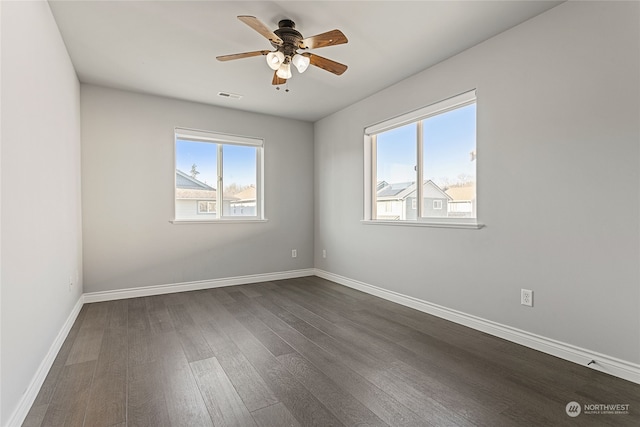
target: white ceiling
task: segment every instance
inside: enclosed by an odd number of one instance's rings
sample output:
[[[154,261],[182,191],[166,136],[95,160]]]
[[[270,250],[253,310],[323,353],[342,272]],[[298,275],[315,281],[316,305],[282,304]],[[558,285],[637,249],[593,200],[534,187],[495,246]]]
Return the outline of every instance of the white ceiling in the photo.
[[[50,0],[51,8],[81,82],[298,119],[315,121],[458,53],[561,3],[557,1],[226,1],[72,1]],[[277,91],[271,84],[273,74],[262,56],[227,62],[216,61],[215,56],[271,48],[269,41],[237,19],[236,15],[253,15],[275,30],[280,19],[287,18],[294,20],[297,29],[306,37],[337,28],[343,31],[349,40],[348,44],[318,49],[315,53],[348,65],[349,69],[340,77],[311,66],[302,76],[294,70],[288,85],[290,92]],[[217,95],[221,91],[243,95],[239,100],[222,98]]]

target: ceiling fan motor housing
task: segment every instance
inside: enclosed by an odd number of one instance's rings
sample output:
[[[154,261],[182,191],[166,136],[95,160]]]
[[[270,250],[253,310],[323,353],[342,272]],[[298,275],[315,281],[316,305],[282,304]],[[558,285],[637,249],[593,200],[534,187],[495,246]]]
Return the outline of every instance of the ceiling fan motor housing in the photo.
[[[292,20],[284,19],[278,22],[279,28],[274,31],[275,34],[283,40],[283,44],[279,45],[271,43],[274,48],[282,52],[285,56],[292,57],[296,52],[303,38],[302,34],[295,29],[295,24]]]

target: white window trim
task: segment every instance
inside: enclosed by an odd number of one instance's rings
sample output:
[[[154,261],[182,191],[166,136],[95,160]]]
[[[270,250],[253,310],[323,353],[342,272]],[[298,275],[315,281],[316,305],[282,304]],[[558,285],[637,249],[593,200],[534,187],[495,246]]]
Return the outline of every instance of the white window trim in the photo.
[[[216,224],[225,223],[229,224],[238,223],[265,223],[269,221],[266,219],[255,219],[255,217],[245,217],[249,219],[240,219],[239,215],[234,217],[225,217],[228,219],[217,219],[213,220],[209,219],[205,220],[196,220],[188,219],[170,220],[169,223],[174,224]]]
[[[173,164],[174,190],[173,205],[174,203],[173,218],[169,222],[173,224],[185,223],[183,224],[219,223],[267,222],[264,206],[264,139],[257,137],[251,137],[219,133],[203,130],[189,128],[175,127],[174,132],[173,152],[174,160]],[[218,170],[223,170],[219,167],[222,161],[222,155],[221,146],[225,144],[230,145],[235,145],[252,146],[257,148],[256,167],[256,215],[250,216],[229,215],[225,216],[219,215],[214,219],[180,219],[176,217],[177,208],[176,201],[176,179],[175,170],[177,169],[176,148],[177,139],[184,139],[218,144]],[[223,212],[223,197],[217,197],[216,201],[217,205],[217,212]],[[219,189],[222,182],[222,176],[219,176],[217,184]],[[202,217],[206,218],[206,214]]]
[[[392,221],[375,219],[377,216],[375,203],[376,197],[376,165],[373,160],[376,154],[376,144],[377,134],[412,123],[417,122],[417,131],[419,135],[422,131],[421,121],[432,116],[462,107],[476,102],[476,90],[474,89],[452,97],[378,123],[365,127],[364,132],[364,195],[363,224],[405,226],[479,229],[485,226],[478,221],[476,210],[476,218],[436,218],[422,217],[422,203],[418,204],[417,220]],[[417,199],[422,201],[422,185],[417,185]],[[418,167],[417,182],[423,182],[422,168]],[[417,144],[418,160],[422,159],[422,144]]]

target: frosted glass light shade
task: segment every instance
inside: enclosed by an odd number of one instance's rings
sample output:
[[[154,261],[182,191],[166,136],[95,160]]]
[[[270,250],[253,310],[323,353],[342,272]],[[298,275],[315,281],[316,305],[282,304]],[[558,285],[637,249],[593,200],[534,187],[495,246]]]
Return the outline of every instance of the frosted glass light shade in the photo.
[[[276,52],[271,52],[266,55],[266,60],[269,67],[274,70],[278,70],[285,58],[283,53],[279,51],[274,51]]]
[[[276,73],[277,76],[282,79],[288,79],[292,77],[291,69],[289,63],[283,63],[278,69]]]
[[[303,73],[308,67],[310,63],[310,59],[309,57],[298,54],[297,54],[293,56],[292,61],[293,65],[295,66],[299,73]]]

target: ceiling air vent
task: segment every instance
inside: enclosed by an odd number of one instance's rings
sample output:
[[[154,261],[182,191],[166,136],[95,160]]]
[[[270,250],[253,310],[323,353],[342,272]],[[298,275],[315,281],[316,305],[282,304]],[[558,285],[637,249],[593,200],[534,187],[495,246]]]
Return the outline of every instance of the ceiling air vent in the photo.
[[[234,99],[241,99],[242,97],[242,95],[225,92],[218,92],[218,96],[225,98]]]

